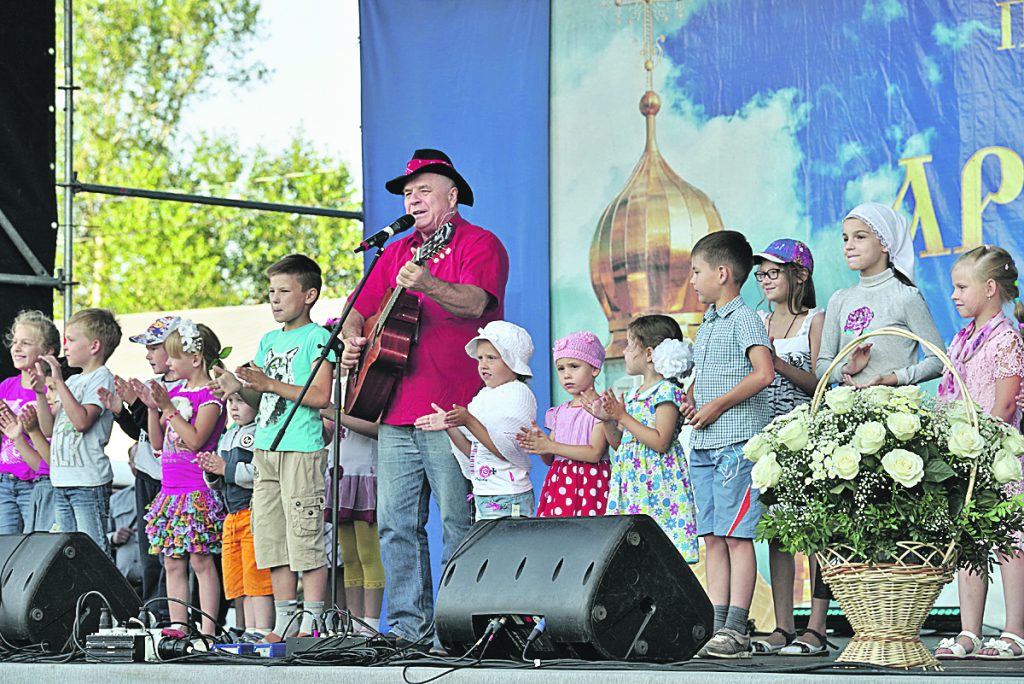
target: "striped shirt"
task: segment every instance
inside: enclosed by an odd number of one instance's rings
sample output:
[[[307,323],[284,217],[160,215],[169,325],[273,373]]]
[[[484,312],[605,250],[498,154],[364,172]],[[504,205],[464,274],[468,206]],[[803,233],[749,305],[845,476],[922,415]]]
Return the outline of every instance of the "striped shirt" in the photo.
[[[756,346],[771,347],[765,327],[755,312],[738,296],[719,310],[714,304],[710,305],[698,330],[694,347],[695,372],[694,397],[697,409],[730,391],[754,369],[747,354],[750,348]],[[691,432],[690,448],[711,449],[746,441],[763,429],[770,419],[769,395],[762,391],[722,413],[717,420],[708,427]]]

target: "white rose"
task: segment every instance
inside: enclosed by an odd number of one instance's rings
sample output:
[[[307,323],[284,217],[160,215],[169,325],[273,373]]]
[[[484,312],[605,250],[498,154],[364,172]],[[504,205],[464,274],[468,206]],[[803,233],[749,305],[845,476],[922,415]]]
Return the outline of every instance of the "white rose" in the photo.
[[[904,449],[897,448],[883,456],[881,462],[884,470],[897,482],[907,488],[911,488],[919,483],[923,477],[923,461],[919,455]]]
[[[782,473],[782,468],[778,463],[773,452],[762,457],[756,462],[751,470],[751,477],[752,485],[760,491],[764,491],[778,484]]]
[[[956,422],[950,425],[948,440],[948,447],[951,453],[959,457],[972,459],[978,457],[986,446],[984,440],[976,429],[968,423]]]
[[[906,385],[895,388],[892,393],[893,398],[901,399],[915,405],[919,405],[924,395],[923,391],[918,385]]]
[[[875,421],[868,421],[857,427],[851,443],[860,453],[869,455],[877,453],[883,447],[886,436],[886,431],[885,427],[882,423]]]
[[[1020,460],[1017,455],[1005,450],[1001,449],[997,454],[992,464],[991,471],[993,476],[997,483],[1004,484],[1011,482],[1022,480],[1022,468]]]
[[[1024,454],[1024,436],[1019,432],[1011,428],[1012,431],[1001,441],[1001,448],[1006,450],[1011,454],[1017,455]]]
[[[888,402],[892,395],[892,388],[882,385],[876,385],[863,390],[865,398],[873,405],[877,407],[883,406]]]
[[[855,389],[848,387],[838,387],[827,392],[824,396],[824,400],[827,406],[837,415],[845,414],[851,411],[855,403]]]
[[[797,419],[790,422],[779,429],[776,434],[778,441],[792,451],[797,452],[801,451],[807,444],[809,437],[807,424],[801,419]]]
[[[904,442],[913,438],[921,428],[921,423],[920,419],[917,415],[903,412],[897,412],[889,415],[886,419],[886,425],[891,433],[899,440]]]
[[[754,435],[744,446],[743,449],[744,456],[749,460],[755,463],[770,451],[772,447],[771,440],[762,433]]]
[[[841,479],[847,480],[851,480],[858,474],[861,457],[861,453],[856,448],[851,445],[843,445],[835,449],[831,455],[832,463],[832,472]]]

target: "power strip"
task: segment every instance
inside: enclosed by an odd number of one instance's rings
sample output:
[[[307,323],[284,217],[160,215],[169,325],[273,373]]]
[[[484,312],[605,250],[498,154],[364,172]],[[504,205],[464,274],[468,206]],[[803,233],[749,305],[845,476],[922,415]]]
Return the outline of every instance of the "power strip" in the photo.
[[[86,637],[85,653],[87,661],[99,663],[116,663],[143,662],[147,660],[147,642],[152,642],[145,630],[102,630],[106,633],[91,634]]]

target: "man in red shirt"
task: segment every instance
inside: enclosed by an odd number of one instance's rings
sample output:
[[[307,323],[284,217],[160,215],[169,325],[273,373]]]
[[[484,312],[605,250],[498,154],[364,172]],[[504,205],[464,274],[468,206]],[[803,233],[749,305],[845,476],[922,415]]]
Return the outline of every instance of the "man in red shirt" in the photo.
[[[447,562],[472,524],[472,508],[467,499],[469,490],[445,432],[425,432],[412,427],[417,418],[433,412],[432,403],[449,409],[454,404],[465,406],[481,386],[475,363],[465,355],[465,344],[488,322],[501,319],[509,265],[506,249],[494,234],[466,221],[458,212],[458,204],[473,206],[473,191],[443,152],[432,149],[418,149],[402,174],[384,184],[389,192],[403,195],[406,212],[415,218],[415,232],[389,246],[358,297],[343,330],[345,348],[341,365],[351,368],[357,361],[367,338],[361,336],[364,322],[378,310],[388,289],[400,285],[421,299],[420,335],[410,354],[405,373],[381,419],[378,447],[378,522],[388,601],[387,617],[389,628],[400,640],[418,641],[429,635],[433,618],[433,591],[426,531],[430,493],[436,498],[442,521],[442,563]],[[417,265],[410,259],[417,247],[449,220],[455,228],[449,252],[443,260]]]

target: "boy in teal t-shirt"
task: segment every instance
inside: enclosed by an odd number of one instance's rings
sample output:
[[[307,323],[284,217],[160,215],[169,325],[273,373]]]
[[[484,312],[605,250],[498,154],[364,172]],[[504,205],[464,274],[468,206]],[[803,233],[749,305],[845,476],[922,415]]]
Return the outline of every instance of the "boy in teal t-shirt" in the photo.
[[[274,631],[264,636],[271,644],[300,632],[313,632],[313,619],[322,619],[328,575],[324,541],[324,521],[326,452],[319,410],[330,405],[332,363],[323,363],[275,451],[269,449],[331,335],[310,319],[310,311],[323,287],[320,266],[304,255],[289,255],[268,268],[269,298],[275,320],[283,326],[264,335],[253,363],[236,369],[236,375],[215,369],[216,381],[225,396],[237,391],[251,405],[258,408],[253,459],[255,474],[252,501],[252,529],[257,567],[271,569],[276,614]],[[300,626],[294,618],[297,611],[297,575],[303,572],[304,612]]]

